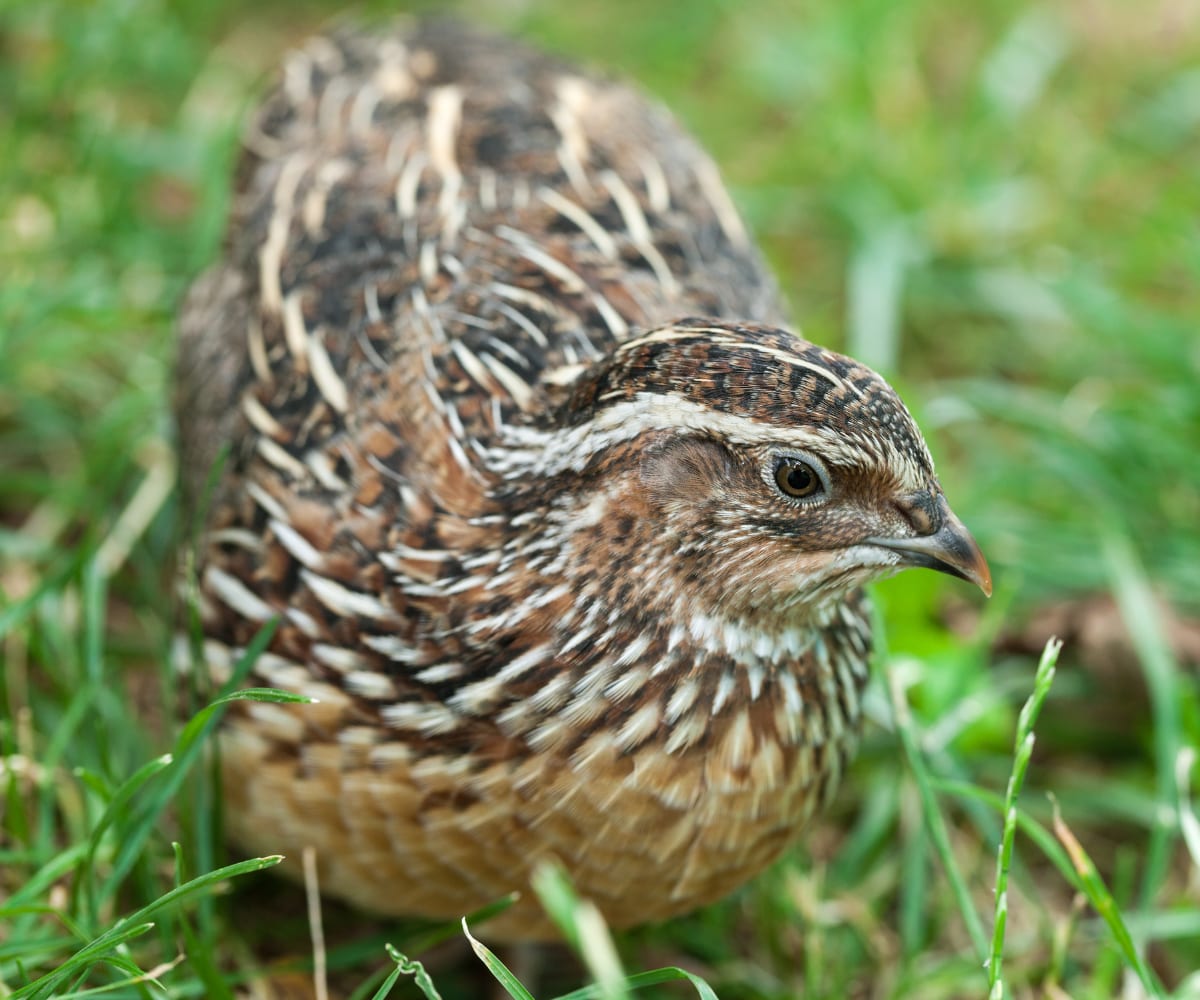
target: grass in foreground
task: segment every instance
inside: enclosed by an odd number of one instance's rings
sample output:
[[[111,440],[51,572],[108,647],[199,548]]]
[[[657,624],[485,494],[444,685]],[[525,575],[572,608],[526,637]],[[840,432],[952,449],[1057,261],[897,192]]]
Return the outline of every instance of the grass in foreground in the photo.
[[[883,366],[902,386],[932,438],[948,488],[993,560],[1001,590],[965,640],[940,624],[955,591],[913,572],[878,589],[886,635],[861,756],[834,809],[776,869],[728,902],[687,919],[621,936],[615,965],[604,935],[551,879],[584,958],[568,983],[533,990],[545,997],[590,978],[618,997],[625,970],[683,967],[723,998],[1200,996],[1200,827],[1193,812],[1200,727],[1195,674],[1184,671],[1158,596],[1195,613],[1200,584],[1200,434],[1197,198],[1200,25],[1185,14],[1102,5],[982,2],[968,7],[905,1],[811,4],[804,15],[773,4],[549,5],[463,7],[464,12],[644,82],[679,112],[715,153],[778,269],[807,335]],[[331,14],[335,7],[123,0],[0,3],[0,489],[0,995],[232,996],[251,987],[280,996],[309,982],[313,952],[303,893],[251,873],[271,861],[227,858],[214,830],[217,805],[200,757],[203,722],[176,733],[165,665],[174,513],[167,407],[172,311],[186,281],[212,257],[221,231],[238,111],[283,47]],[[386,942],[425,965],[443,998],[480,995],[492,978],[466,948],[448,956],[426,929],[362,922],[325,903],[323,959],[335,994],[416,996],[433,988],[386,956]],[[1063,650],[1054,681],[1007,637],[1033,609],[1081,591],[1109,591],[1130,643],[1074,643]],[[685,979],[647,993],[704,995]]]

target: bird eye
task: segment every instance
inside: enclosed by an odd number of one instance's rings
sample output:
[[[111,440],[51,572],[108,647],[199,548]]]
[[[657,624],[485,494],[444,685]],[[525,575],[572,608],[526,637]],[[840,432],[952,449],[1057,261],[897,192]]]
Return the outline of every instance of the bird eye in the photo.
[[[815,468],[807,462],[794,458],[783,458],[776,467],[774,477],[775,486],[787,497],[799,499],[810,498],[820,493],[824,488],[823,481]]]

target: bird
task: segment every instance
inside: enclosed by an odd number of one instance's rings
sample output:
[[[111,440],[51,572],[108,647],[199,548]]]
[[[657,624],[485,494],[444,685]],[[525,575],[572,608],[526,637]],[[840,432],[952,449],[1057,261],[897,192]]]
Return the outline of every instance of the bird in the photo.
[[[943,494],[922,432],[881,375],[790,330],[779,293],[711,159],[669,114],[629,85],[472,26],[439,20],[370,27],[340,25],[295,49],[246,127],[220,259],[194,283],[181,308],[175,393],[183,509],[196,530],[188,548],[200,635],[197,673],[222,684],[268,628],[247,682],[306,696],[311,703],[231,702],[218,733],[227,833],[244,850],[316,857],[322,890],[370,912],[453,920],[515,891],[516,902],[484,926],[497,942],[555,937],[528,884],[537,865],[557,862],[614,929],[669,919],[728,895],[781,856],[833,794],[856,749],[873,640],[867,584],[908,567],[929,567],[992,591],[986,558]]]

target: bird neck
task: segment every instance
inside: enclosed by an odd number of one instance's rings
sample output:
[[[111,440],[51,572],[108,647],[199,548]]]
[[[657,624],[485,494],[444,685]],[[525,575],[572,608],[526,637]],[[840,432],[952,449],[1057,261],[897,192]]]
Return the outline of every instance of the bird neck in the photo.
[[[494,580],[488,606],[500,609],[483,629],[476,622],[472,641],[485,649],[505,651],[495,667],[497,701],[490,712],[509,736],[535,748],[574,757],[592,734],[604,733],[608,750],[625,755],[654,742],[671,755],[701,748],[753,716],[755,738],[790,746],[849,745],[858,729],[859,699],[870,656],[869,609],[860,590],[815,614],[795,609],[739,615],[677,596],[697,592],[668,576],[663,547],[632,545],[619,551],[601,548],[613,539],[637,535],[636,525],[606,520],[602,531],[590,535],[587,522],[605,520],[601,503],[593,500],[591,514],[559,507],[557,516],[544,510],[529,519],[542,533],[512,540],[503,548],[512,558],[498,566],[502,590],[510,590],[511,601],[499,600]],[[721,566],[713,564],[707,572],[719,581]]]

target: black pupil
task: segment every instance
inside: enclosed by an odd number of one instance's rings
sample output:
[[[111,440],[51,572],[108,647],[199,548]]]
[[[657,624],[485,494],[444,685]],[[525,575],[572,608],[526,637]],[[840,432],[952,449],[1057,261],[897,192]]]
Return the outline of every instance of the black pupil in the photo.
[[[798,493],[802,493],[812,485],[812,470],[807,466],[792,466],[787,472],[787,485],[792,487]]]
[[[802,494],[808,492],[812,486],[814,477],[811,469],[807,465],[796,464],[789,466],[786,475],[786,481],[789,488],[793,493]]]

